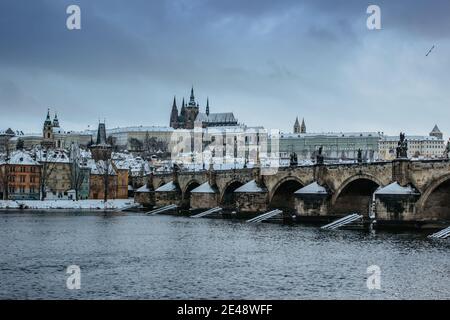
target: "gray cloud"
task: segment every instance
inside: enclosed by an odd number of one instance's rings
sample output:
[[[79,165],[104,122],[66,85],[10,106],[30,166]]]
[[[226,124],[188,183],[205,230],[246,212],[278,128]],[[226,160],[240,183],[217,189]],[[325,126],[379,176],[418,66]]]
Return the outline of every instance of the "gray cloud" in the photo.
[[[209,95],[213,110],[233,110],[242,122],[289,130],[296,116],[305,117],[309,129],[315,131],[371,130],[395,133],[402,129],[424,134],[439,120],[449,116],[447,86],[449,79],[450,20],[446,16],[450,9],[450,1],[375,1],[382,9],[383,31],[368,31],[365,26],[366,7],[373,2],[350,0],[325,1],[218,0],[126,1],[114,0],[50,1],[3,0],[0,4],[0,78],[0,127],[14,126],[18,129],[39,131],[47,106],[57,109],[66,129],[81,129],[96,123],[99,118],[106,118],[109,126],[161,124],[166,126],[173,94],[181,100],[193,83],[202,106]],[[68,31],[65,27],[65,7],[74,3],[82,7],[82,31]],[[437,44],[436,50],[428,58],[423,57],[432,44]],[[450,131],[450,127],[441,122],[442,130]]]

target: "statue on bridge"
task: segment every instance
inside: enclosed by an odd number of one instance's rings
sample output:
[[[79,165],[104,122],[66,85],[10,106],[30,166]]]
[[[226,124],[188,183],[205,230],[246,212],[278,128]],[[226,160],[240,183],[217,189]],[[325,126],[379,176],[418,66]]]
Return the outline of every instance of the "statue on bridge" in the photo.
[[[294,152],[293,151],[290,155],[290,165],[291,167],[295,167],[298,166],[298,158],[296,153]]]
[[[400,141],[399,139],[398,145],[396,149],[396,158],[398,159],[405,158],[409,157],[407,156],[408,144],[407,140],[405,137],[405,133],[402,133],[401,131],[400,136]]]
[[[324,146],[320,146],[318,152],[318,154],[316,156],[316,164],[323,164],[324,162],[324,156],[322,155],[323,147]]]
[[[360,149],[358,149],[357,156],[357,161],[358,163],[362,163],[363,159],[362,158],[362,150]]]

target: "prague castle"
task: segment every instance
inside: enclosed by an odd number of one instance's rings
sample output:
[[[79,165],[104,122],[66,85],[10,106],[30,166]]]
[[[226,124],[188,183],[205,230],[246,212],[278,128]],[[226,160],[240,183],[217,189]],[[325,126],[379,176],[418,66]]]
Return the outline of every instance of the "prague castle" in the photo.
[[[170,127],[177,129],[193,129],[196,123],[204,128],[208,127],[229,126],[235,126],[239,124],[233,113],[210,113],[209,99],[207,99],[205,113],[201,113],[199,104],[195,101],[194,90],[192,87],[189,102],[186,104],[183,97],[180,113],[178,110],[176,98],[174,97],[170,119]]]

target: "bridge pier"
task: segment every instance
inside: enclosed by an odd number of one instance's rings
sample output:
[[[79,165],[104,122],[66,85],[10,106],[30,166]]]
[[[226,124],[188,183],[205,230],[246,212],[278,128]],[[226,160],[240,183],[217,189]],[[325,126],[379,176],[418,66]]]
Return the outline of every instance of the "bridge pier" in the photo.
[[[211,186],[209,182],[206,182],[201,185],[195,189],[194,188],[191,192],[190,205],[191,209],[208,209],[217,207],[219,203],[219,194],[216,186]]]
[[[324,216],[328,215],[330,205],[330,198],[329,193],[324,187],[320,185],[316,182],[313,183],[298,190],[294,193],[295,199],[295,208],[297,216],[304,217],[320,216]]]
[[[162,186],[155,190],[155,205],[159,207],[175,204],[180,205],[182,201],[182,194],[178,184],[172,181],[170,181]]]
[[[376,218],[378,223],[384,223],[388,221],[413,221],[420,220],[416,211],[416,204],[421,194],[411,186],[401,186],[398,182],[394,182],[380,189],[375,192],[375,206]]]
[[[234,191],[236,207],[239,212],[253,213],[258,212],[264,212],[268,210],[268,189],[261,183],[259,183],[255,180],[253,180],[238,188]]]

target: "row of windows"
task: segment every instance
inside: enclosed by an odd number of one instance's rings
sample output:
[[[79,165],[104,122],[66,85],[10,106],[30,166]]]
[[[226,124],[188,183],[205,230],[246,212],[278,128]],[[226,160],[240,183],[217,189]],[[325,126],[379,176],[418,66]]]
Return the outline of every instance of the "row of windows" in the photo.
[[[16,187],[9,187],[9,193],[14,194],[12,193],[16,193],[16,190],[19,193],[30,193],[32,194],[37,193],[37,189],[33,187],[30,187],[28,190],[24,187],[14,188]]]
[[[8,180],[10,181],[8,182],[15,182],[24,183],[28,181],[26,181],[27,176],[25,175],[13,176],[15,175],[10,175]],[[28,179],[30,183],[37,183],[38,181],[38,177],[34,176],[29,176],[29,179]]]
[[[10,166],[9,169],[10,172],[29,172],[33,173],[37,172],[37,167],[33,166],[28,167],[22,166],[18,167],[14,166]]]

